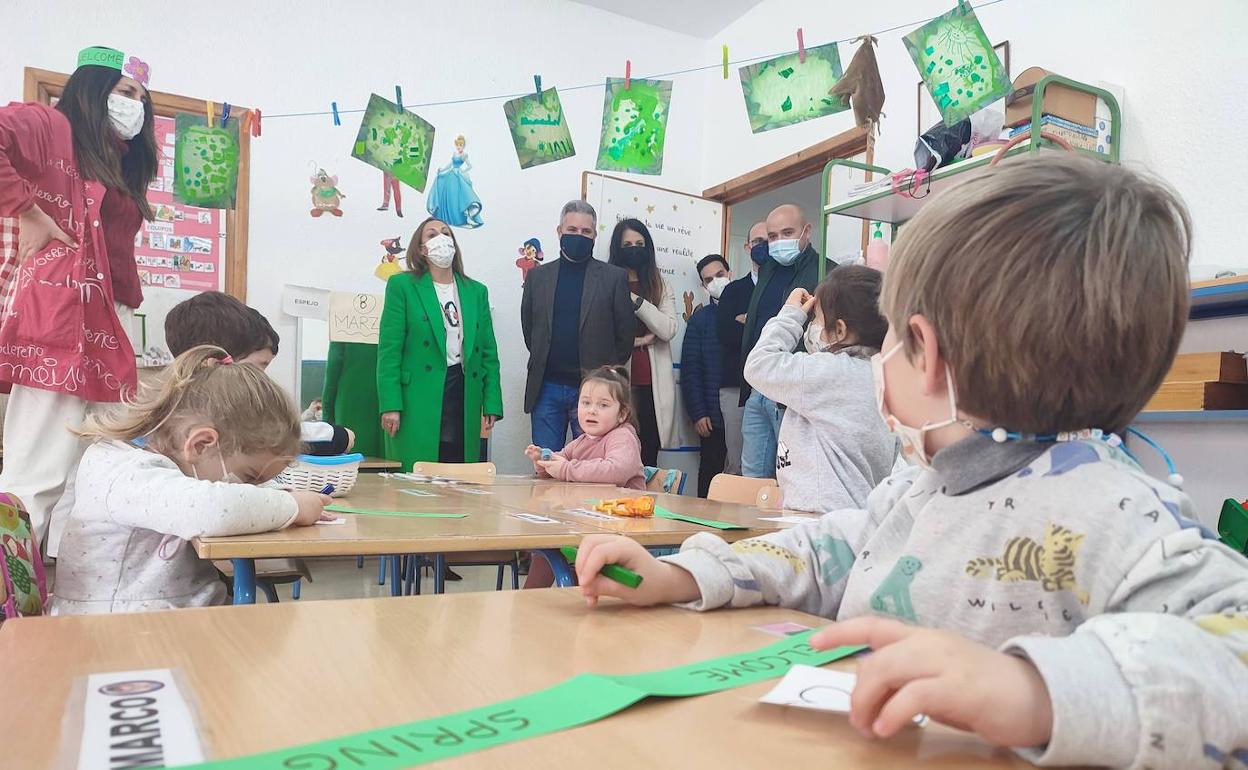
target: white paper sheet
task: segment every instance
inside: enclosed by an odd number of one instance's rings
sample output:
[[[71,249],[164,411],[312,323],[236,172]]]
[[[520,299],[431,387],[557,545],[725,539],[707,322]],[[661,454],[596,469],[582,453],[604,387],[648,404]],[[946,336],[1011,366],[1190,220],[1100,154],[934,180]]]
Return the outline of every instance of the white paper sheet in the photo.
[[[774,688],[760,698],[760,702],[811,710],[848,714],[850,710],[850,698],[856,683],[856,674],[798,664],[793,666]],[[926,723],[928,717],[920,715],[913,720],[920,726]]]
[[[120,767],[173,766],[200,762],[205,759],[191,710],[169,668],[88,675],[87,679],[82,735],[77,766],[78,770],[109,770]]]

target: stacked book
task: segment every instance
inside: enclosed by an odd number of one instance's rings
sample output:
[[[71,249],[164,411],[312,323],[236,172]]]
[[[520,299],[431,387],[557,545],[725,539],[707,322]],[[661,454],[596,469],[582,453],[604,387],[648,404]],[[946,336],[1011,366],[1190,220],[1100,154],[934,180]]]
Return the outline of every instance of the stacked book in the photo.
[[[1248,409],[1248,365],[1243,354],[1234,352],[1180,354],[1160,387],[1143,411],[1184,411]]]

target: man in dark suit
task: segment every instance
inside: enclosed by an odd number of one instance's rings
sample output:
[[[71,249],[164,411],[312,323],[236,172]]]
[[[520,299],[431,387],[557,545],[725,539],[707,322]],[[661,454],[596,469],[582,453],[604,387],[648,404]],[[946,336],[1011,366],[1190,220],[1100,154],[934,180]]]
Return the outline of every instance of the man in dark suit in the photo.
[[[570,428],[574,438],[581,433],[577,418],[579,387],[583,374],[602,365],[625,365],[632,352],[636,322],[626,271],[591,257],[597,232],[596,212],[588,202],[573,199],[564,206],[557,231],[561,258],[530,270],[523,289],[521,309],[522,328],[529,357],[524,410],[531,414],[532,440],[536,446],[556,451],[563,448]]]
[[[724,473],[741,475],[743,405],[740,393],[744,360],[742,354],[743,337],[749,306],[760,266],[769,260],[766,221],[759,221],[750,227],[744,242],[744,250],[749,258],[750,271],[724,288],[718,302],[718,311],[716,319],[717,333],[723,355],[721,368],[720,407],[724,422],[725,453]]]

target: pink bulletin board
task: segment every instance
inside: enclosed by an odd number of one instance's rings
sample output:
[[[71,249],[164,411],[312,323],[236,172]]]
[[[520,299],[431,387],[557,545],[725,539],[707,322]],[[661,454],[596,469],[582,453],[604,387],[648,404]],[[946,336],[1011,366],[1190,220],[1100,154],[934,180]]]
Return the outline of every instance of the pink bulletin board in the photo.
[[[142,286],[197,291],[222,290],[224,283],[223,269],[226,240],[225,212],[215,209],[205,209],[176,203],[172,196],[175,122],[173,118],[157,116],[155,120],[156,140],[161,159],[157,177],[150,183],[147,198],[156,214],[153,221],[145,222],[136,236],[135,259]]]

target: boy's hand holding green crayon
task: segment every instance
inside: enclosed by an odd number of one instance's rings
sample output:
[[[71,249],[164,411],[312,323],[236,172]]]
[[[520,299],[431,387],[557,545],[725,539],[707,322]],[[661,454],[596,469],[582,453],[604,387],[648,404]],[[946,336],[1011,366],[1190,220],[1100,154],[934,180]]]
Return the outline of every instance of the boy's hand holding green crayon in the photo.
[[[634,605],[643,606],[694,601],[700,597],[700,592],[692,575],[683,569],[657,560],[642,546],[630,538],[612,535],[592,535],[581,540],[575,566],[579,585],[588,606],[594,607],[602,596],[616,597]],[[643,579],[637,588],[631,588],[599,573],[609,564],[616,564],[638,574]]]

